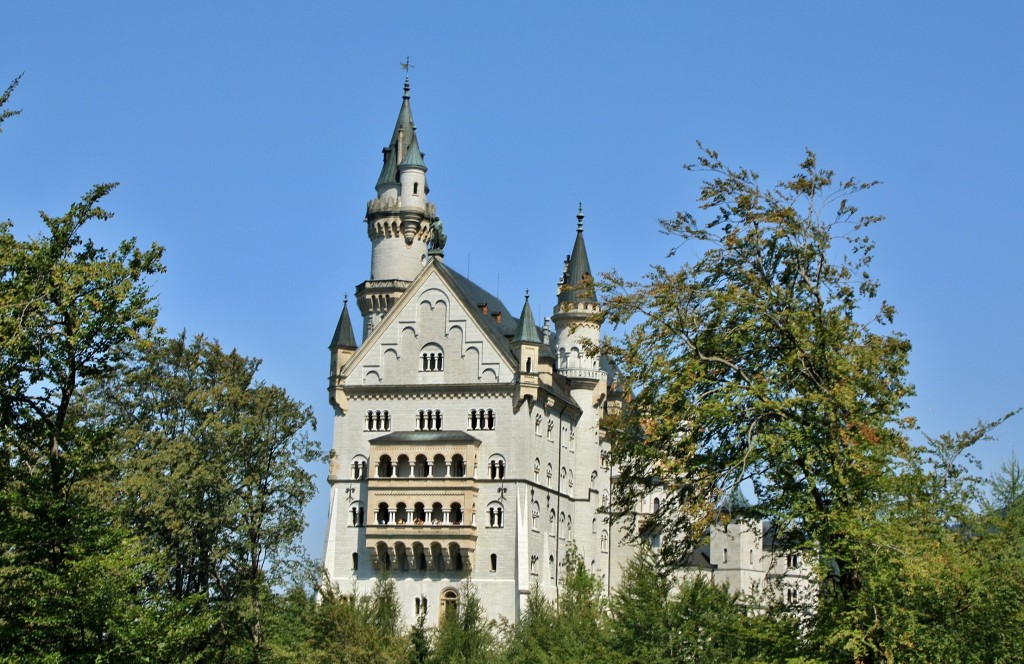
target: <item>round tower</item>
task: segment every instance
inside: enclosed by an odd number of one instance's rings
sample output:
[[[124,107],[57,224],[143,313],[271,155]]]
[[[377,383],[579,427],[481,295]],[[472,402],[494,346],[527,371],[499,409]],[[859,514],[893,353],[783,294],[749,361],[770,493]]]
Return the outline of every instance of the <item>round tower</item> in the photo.
[[[596,351],[600,338],[600,325],[595,319],[600,311],[583,236],[583,215],[581,204],[577,216],[577,234],[571,255],[567,257],[564,273],[558,290],[557,303],[552,317],[555,327],[555,346],[559,373],[572,380],[599,380],[604,377]]]
[[[357,301],[364,318],[364,339],[368,336],[420,270],[427,252],[432,222],[436,217],[434,206],[425,199],[429,191],[426,176],[427,168],[420,150],[410,104],[409,81],[406,77],[401,107],[390,142],[383,150],[383,166],[376,184],[377,197],[368,202],[365,220],[371,244],[370,279],[357,287]]]

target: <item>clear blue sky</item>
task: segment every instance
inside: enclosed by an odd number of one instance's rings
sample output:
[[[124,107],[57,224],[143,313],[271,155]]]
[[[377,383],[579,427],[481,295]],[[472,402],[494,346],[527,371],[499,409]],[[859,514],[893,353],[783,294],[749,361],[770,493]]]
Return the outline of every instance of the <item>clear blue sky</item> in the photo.
[[[322,444],[329,449],[332,413],[326,399],[329,343],[344,295],[369,276],[369,244],[362,219],[400,103],[403,59],[412,58],[412,103],[434,201],[447,231],[446,261],[516,307],[528,287],[537,318],[550,314],[562,261],[574,238],[576,204],[583,200],[591,265],[638,276],[668,251],[656,220],[693,207],[700,178],[680,168],[695,157],[697,139],[771,181],[793,174],[806,146],[841,174],[885,182],[860,200],[861,210],[889,217],[877,230],[876,274],[899,313],[896,326],[914,342],[911,372],[919,393],[911,408],[929,434],[960,429],[1024,405],[1021,184],[1024,180],[1024,4],[1012,2],[763,2],[273,3],[231,2],[33,2],[8,3],[1,14],[0,82],[25,73],[11,105],[25,113],[7,122],[0,140],[0,218],[11,218],[19,235],[37,230],[37,210],[59,213],[97,181],[123,184],[106,202],[117,218],[91,232],[109,245],[127,234],[166,246],[167,273],[154,281],[167,330],[205,333],[264,361],[262,377],[316,408]],[[987,473],[1024,444],[1023,416],[999,429],[999,440],[977,449]],[[319,556],[326,515],[325,473],[318,469],[322,492],[309,511],[308,548]]]

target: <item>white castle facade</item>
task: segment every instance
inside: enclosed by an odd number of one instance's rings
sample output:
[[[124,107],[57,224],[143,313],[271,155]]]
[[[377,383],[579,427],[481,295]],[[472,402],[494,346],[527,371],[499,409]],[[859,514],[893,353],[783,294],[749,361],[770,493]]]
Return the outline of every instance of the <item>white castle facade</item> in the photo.
[[[527,295],[517,318],[499,299],[448,267],[442,259],[445,239],[433,205],[428,200],[427,172],[413,122],[407,80],[400,112],[365,219],[371,250],[370,278],[356,287],[356,298],[363,320],[362,344],[357,344],[346,300],[331,346],[329,396],[335,412],[329,477],[330,506],[323,564],[340,589],[366,593],[383,572],[394,578],[404,614],[412,623],[421,612],[433,626],[445,609],[458,604],[460,581],[471,577],[490,617],[517,621],[531,591],[556,596],[565,554],[573,545],[591,570],[612,591],[632,551],[603,512],[615,482],[599,420],[616,399],[609,392],[609,366],[585,350],[600,339],[600,327],[591,319],[599,310],[584,242],[582,213],[578,214],[575,240],[557,287],[557,304],[550,320],[537,327]],[[741,589],[788,573],[776,555],[769,555],[759,526],[714,529],[709,546],[693,555],[694,568]],[[638,512],[657,510],[654,496]]]

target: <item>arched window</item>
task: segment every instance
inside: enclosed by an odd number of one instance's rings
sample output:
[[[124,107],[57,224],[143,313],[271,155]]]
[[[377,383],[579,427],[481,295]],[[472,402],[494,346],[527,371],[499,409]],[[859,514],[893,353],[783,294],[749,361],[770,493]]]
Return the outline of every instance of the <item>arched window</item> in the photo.
[[[729,563],[728,562],[728,549],[724,547],[723,551],[723,555],[722,560],[723,564]]]
[[[451,523],[454,525],[461,525],[463,518],[463,513],[461,505],[458,503],[451,503],[450,513]]]
[[[410,477],[412,469],[408,456],[403,454],[398,457],[395,470],[395,477],[405,478]]]
[[[541,468],[539,459],[535,458],[534,465],[534,481],[539,483],[540,470]]]
[[[416,429],[421,431],[434,430],[442,430],[442,414],[440,410],[419,410],[416,417]]]
[[[551,464],[549,462],[546,469],[546,477],[547,481],[546,484],[549,488],[551,485],[551,481],[553,476],[553,472]]]
[[[358,556],[359,558],[358,552],[354,552],[353,554],[352,552],[352,567],[353,571],[358,570]]]
[[[595,517],[592,521],[592,533],[596,533],[597,531],[597,518]]]
[[[653,499],[652,512],[656,514],[659,512],[660,508],[660,502],[659,498],[656,497]]]
[[[416,525],[423,525],[426,520],[426,516],[425,507],[422,502],[418,502],[414,505],[413,516],[413,523]]]
[[[566,529],[565,527],[566,534],[566,538],[572,539],[572,517],[567,515],[566,520]]]
[[[494,528],[503,528],[503,506],[499,503],[495,502],[488,505],[488,526]]]
[[[532,507],[531,515],[532,521],[532,528],[535,532],[539,530],[539,524],[540,506],[538,502],[534,501]]]
[[[372,411],[367,411],[364,421],[364,429],[368,431],[391,431],[391,421],[389,411],[385,410],[380,410]]]
[[[596,482],[598,474],[596,470],[591,473],[590,482],[590,489],[595,491],[596,487]]]
[[[351,519],[350,525],[354,527],[358,527],[363,525],[364,509],[363,505],[358,502],[352,504],[350,511]]]
[[[389,505],[384,502],[379,504],[376,516],[378,525],[385,525],[389,523],[390,515]]]
[[[443,515],[443,508],[442,504],[438,502],[433,504],[431,514],[431,525],[439,525],[442,523]]]
[[[420,478],[429,476],[429,465],[425,455],[416,455],[414,467],[414,476]]]
[[[352,479],[357,480],[366,479],[366,470],[367,462],[365,457],[361,456],[357,456],[353,458],[352,467]]]
[[[532,358],[528,357],[526,361],[526,373],[532,373]]]
[[[490,554],[490,572],[496,572],[497,568],[497,561],[498,559],[497,554]]]
[[[600,541],[601,549],[601,553],[608,553],[608,535],[607,531],[602,530]]]
[[[555,560],[553,555],[549,555],[549,577],[554,580],[555,570]]]
[[[420,357],[420,370],[423,372],[440,372],[444,370],[444,356],[442,348],[436,344],[429,344],[423,347]]]
[[[441,606],[440,612],[442,617],[446,615],[451,611],[453,616],[458,614],[459,606],[459,598],[458,593],[454,588],[449,588],[442,591],[440,598]]]
[[[608,494],[607,490],[603,490],[605,491],[602,491],[601,503],[601,507],[603,508],[607,507],[608,503]]]
[[[488,462],[488,471],[490,479],[495,480],[505,479],[505,459],[499,455],[493,455]]]
[[[413,185],[413,195],[419,194],[418,193],[418,182],[414,182]]]
[[[457,454],[452,457],[451,468],[451,477],[464,477],[466,473],[466,465],[462,455]]]
[[[377,469],[377,476],[381,478],[389,478],[393,476],[393,464],[390,456],[385,454],[380,457]]]

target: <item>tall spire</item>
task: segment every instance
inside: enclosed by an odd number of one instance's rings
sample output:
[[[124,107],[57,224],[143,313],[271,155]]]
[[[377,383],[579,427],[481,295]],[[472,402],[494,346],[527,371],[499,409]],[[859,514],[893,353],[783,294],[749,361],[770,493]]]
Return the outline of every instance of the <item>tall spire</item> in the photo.
[[[410,149],[414,144],[418,165],[425,167],[416,136],[416,129],[412,114],[410,100],[410,85],[408,75],[404,82],[402,103],[392,136],[388,146],[384,148],[384,163],[376,185],[378,188],[399,183],[399,166],[403,164]]]
[[[567,263],[558,295],[558,302],[596,302],[596,296],[588,258],[583,236],[583,221],[582,204],[580,202],[577,217],[577,234],[571,255]]]

